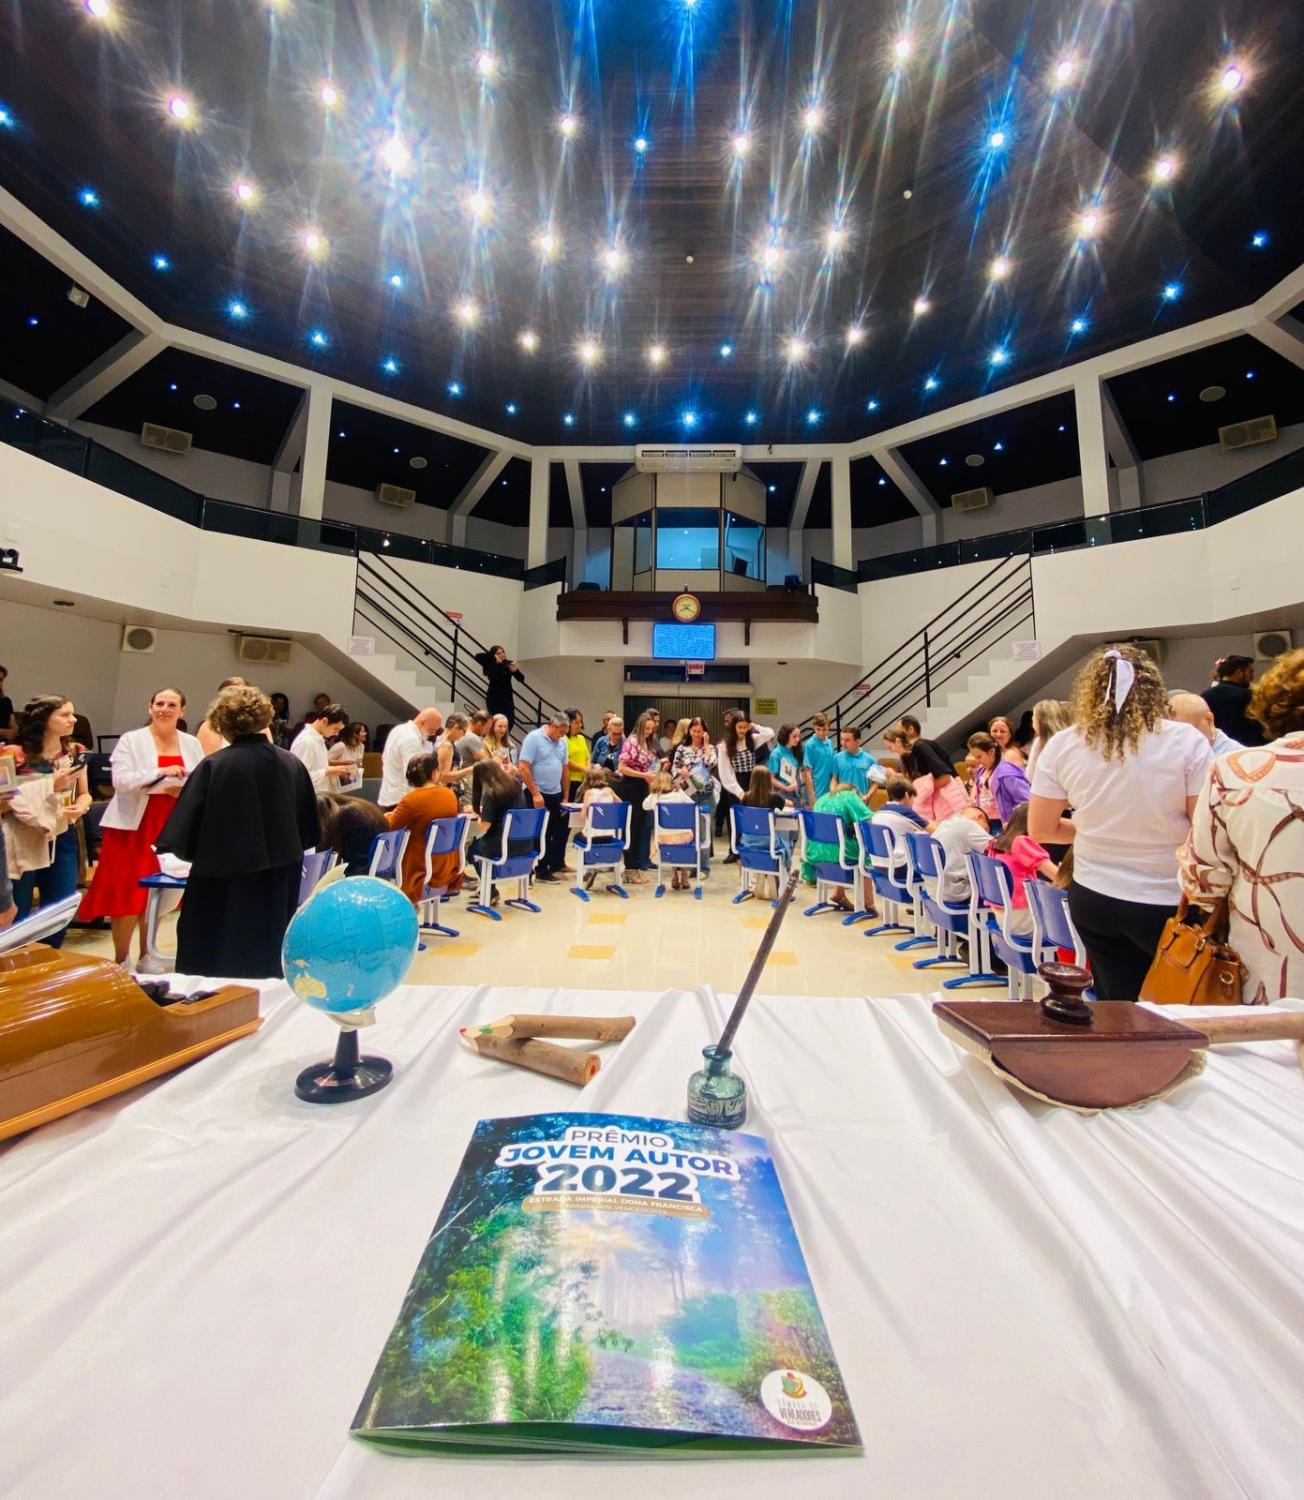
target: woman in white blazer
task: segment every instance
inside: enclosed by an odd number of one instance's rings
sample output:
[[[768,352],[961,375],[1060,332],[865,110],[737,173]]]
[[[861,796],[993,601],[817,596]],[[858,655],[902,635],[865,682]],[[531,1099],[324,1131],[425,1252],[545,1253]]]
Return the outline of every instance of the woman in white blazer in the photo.
[[[102,844],[94,878],[77,914],[80,921],[109,917],[112,926],[115,962],[127,964],[133,932],[139,932],[140,972],[147,972],[150,961],[145,957],[143,917],[148,892],[138,884],[141,878],[160,870],[154,847],[186,779],[205,756],[198,738],[179,731],[177,725],[186,702],[185,695],[172,687],[158,690],[149,701],[149,725],[122,734],[110,758],[115,793],[101,822]]]

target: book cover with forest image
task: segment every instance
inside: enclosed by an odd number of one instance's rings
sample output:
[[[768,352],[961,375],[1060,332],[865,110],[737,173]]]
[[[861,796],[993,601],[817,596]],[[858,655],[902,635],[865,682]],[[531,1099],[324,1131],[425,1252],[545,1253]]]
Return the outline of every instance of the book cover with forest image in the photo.
[[[443,1444],[483,1450],[548,1451],[604,1447],[669,1451],[860,1446],[859,1434],[767,1145],[757,1137],[664,1120],[581,1113],[557,1113],[479,1122],[353,1423],[356,1437],[399,1449]]]

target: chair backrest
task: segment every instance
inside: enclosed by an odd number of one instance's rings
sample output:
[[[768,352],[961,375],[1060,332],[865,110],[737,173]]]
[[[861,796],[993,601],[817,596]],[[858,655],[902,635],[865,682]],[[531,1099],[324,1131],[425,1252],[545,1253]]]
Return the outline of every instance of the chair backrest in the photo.
[[[631,817],[630,803],[619,800],[609,802],[590,802],[585,815],[585,832],[616,833],[627,833]]]
[[[1024,884],[1033,917],[1035,930],[1042,946],[1070,949],[1080,958],[1084,953],[1082,942],[1072,923],[1067,904],[1067,891],[1040,880],[1030,878]]]
[[[537,809],[514,808],[508,812],[504,821],[504,850],[514,841],[531,840],[535,854],[541,853],[545,828],[548,820],[547,808]]]
[[[763,838],[767,839],[773,852],[775,836],[774,810],[767,808],[755,808],[739,803],[731,807],[730,814],[736,840],[745,836]]]
[[[659,800],[654,806],[656,826],[657,831],[695,831],[698,815],[697,804],[673,802]]]
[[[939,880],[944,870],[946,859],[945,850],[930,834],[919,832],[905,833],[904,840],[908,861],[913,871],[922,879],[928,881]]]
[[[971,853],[967,856],[974,889],[980,902],[1009,909],[1013,898],[1013,880],[1010,870],[1002,861],[977,853]]]
[[[372,840],[368,874],[378,878],[398,881],[403,854],[409,838],[409,830],[401,829],[377,833]]]
[[[301,870],[301,880],[298,905],[302,905],[312,893],[318,883],[332,867],[336,858],[335,851],[328,848],[323,850],[311,849],[304,852]]]
[[[467,815],[458,814],[451,817],[433,819],[429,825],[426,837],[427,868],[431,857],[454,852],[459,848],[469,822]]]
[[[837,863],[845,869],[851,869],[855,866],[848,847],[847,827],[842,818],[830,813],[799,809],[797,814],[801,837],[801,854],[803,859],[809,858],[807,851],[810,842],[836,846],[838,850]]]

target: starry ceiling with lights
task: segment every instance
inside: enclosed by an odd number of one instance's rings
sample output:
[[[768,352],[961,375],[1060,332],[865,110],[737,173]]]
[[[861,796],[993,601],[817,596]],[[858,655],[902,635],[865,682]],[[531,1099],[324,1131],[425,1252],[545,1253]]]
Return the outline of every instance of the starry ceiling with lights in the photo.
[[[1049,369],[1247,303],[1304,260],[1297,61],[1304,47],[1304,7],[1287,0],[668,0],[6,0],[0,11],[0,184],[167,319],[531,442],[623,442],[695,437],[766,442],[859,437]],[[101,353],[111,329],[85,321]]]

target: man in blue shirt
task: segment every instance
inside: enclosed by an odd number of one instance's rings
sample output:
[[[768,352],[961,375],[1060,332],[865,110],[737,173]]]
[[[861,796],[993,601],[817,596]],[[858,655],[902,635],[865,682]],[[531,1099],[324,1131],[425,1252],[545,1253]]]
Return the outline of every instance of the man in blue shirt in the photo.
[[[855,728],[845,728],[841,732],[842,748],[833,757],[832,790],[842,787],[850,787],[863,797],[869,791],[869,772],[877,763],[875,757],[860,748],[860,731]]]
[[[522,779],[536,809],[546,806],[549,816],[543,855],[535,870],[536,878],[543,881],[555,881],[558,872],[567,872],[564,863],[565,847],[569,832],[569,822],[561,810],[568,757],[565,739],[569,726],[568,718],[553,714],[545,724],[526,735],[518,755],[518,766]]]
[[[819,798],[829,793],[836,747],[829,737],[829,722],[825,714],[817,714],[812,717],[813,734],[804,742],[805,765],[811,772],[815,799]]]

